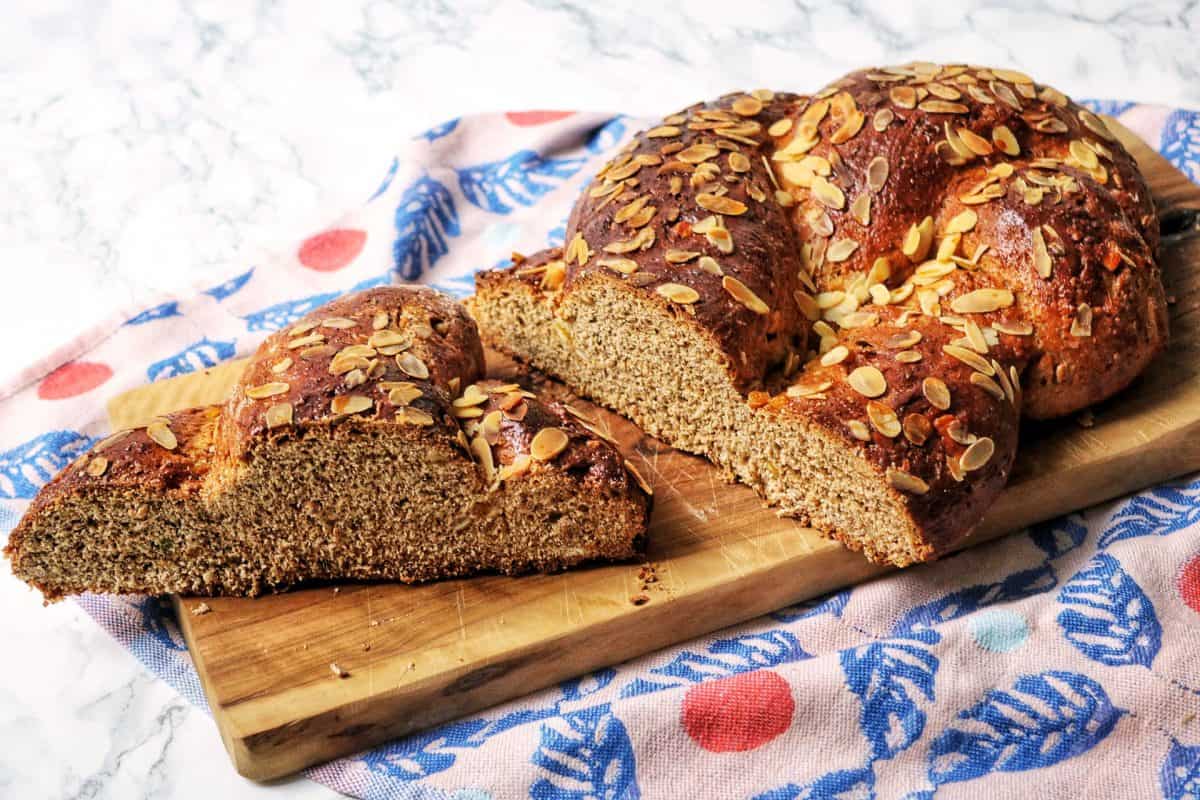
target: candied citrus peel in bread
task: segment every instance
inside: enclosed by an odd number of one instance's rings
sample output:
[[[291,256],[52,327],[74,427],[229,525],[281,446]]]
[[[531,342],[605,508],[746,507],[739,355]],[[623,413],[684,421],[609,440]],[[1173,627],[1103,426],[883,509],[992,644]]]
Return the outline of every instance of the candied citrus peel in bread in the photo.
[[[333,301],[262,343],[225,405],[183,411],[104,439],[43,488],[13,532],[5,551],[17,576],[41,589],[48,599],[79,592],[224,594],[251,595],[313,579],[378,579],[420,581],[485,571],[508,573],[557,570],[593,559],[626,559],[641,550],[651,499],[614,446],[555,402],[542,402],[518,385],[483,378],[484,358],[475,325],[457,303],[428,289],[378,288]]]
[[[1017,448],[1019,419],[1062,416],[1104,399],[1128,385],[1167,343],[1166,305],[1157,259],[1158,224],[1150,194],[1133,160],[1101,119],[1053,89],[1012,70],[919,63],[851,73],[810,97],[760,90],[690,107],[641,133],[596,175],[569,216],[565,247],[541,252],[509,268],[481,273],[470,305],[485,341],[565,381],[574,390],[630,417],[647,431],[682,449],[705,455],[779,508],[878,561],[903,566],[952,549],[976,525],[1006,482]]]

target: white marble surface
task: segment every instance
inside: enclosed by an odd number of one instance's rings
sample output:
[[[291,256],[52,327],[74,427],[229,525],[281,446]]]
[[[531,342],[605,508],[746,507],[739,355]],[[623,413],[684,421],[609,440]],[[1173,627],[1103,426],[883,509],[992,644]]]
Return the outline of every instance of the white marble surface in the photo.
[[[520,1],[423,2],[263,0],[257,3],[192,0],[5,0],[0,18],[0,331],[0,382],[99,320],[165,292],[239,273],[264,254],[315,230],[369,193],[403,139],[446,118],[473,111],[521,108],[582,108],[661,114],[692,101],[738,87],[810,89],[855,66],[920,58],[1012,65],[1079,97],[1112,97],[1200,107],[1200,8],[1195,3],[1017,2],[900,3],[877,0],[807,3],[768,0],[710,3]],[[333,793],[303,780],[265,789],[245,782],[231,772],[210,719],[153,678],[71,603],[46,609],[1,567],[0,581],[0,797],[326,797]]]

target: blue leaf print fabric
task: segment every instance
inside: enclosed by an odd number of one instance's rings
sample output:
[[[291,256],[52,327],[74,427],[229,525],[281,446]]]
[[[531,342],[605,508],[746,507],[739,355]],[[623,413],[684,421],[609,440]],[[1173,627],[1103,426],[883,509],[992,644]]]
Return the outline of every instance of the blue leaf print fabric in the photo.
[[[530,788],[529,797],[535,800],[636,800],[641,797],[636,778],[636,758],[625,726],[606,704],[565,714],[553,723],[544,723],[541,727],[538,747],[531,759],[541,775]]]
[[[1050,671],[1019,678],[1011,690],[990,690],[978,704],[957,714],[960,720],[937,736],[932,743],[929,756],[929,778],[935,785],[975,779],[994,771],[1013,772],[1043,768],[1084,753],[1109,735],[1124,712],[1114,706],[1101,685],[1086,675],[1064,671]]]
[[[181,375],[200,369],[212,367],[223,361],[233,357],[236,351],[235,341],[212,341],[204,338],[189,345],[180,351],[153,363],[147,369],[147,378],[152,381]]]
[[[1065,607],[1059,614],[1057,620],[1069,642],[1090,659],[1112,666],[1133,664],[1147,667],[1151,665],[1161,646],[1162,629],[1150,599],[1113,556],[1102,552],[1084,569],[1070,579],[1059,594],[1058,601]]]
[[[452,196],[442,183],[427,176],[417,180],[403,194],[395,215],[396,238],[393,247],[393,267],[404,280],[415,281],[449,251],[449,238],[460,235],[459,219]]]
[[[499,214],[508,214],[517,206],[531,206],[560,183],[576,174],[585,162],[583,158],[545,158],[531,150],[521,150],[502,160],[478,165],[458,171],[459,183],[464,196],[471,203],[487,211]]]
[[[9,450],[0,452],[0,498],[17,499],[32,499],[40,488],[71,461],[88,450],[95,440],[74,430],[57,430],[42,434]]]

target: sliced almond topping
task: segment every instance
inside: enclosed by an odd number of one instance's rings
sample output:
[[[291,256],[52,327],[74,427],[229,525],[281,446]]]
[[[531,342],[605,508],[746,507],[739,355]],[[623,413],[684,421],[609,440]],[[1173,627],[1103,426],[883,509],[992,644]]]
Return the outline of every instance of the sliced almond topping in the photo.
[[[287,344],[288,349],[295,349],[321,343],[325,341],[325,337],[319,333],[311,333],[311,334],[290,340]]]
[[[1008,156],[1017,156],[1020,152],[1019,144],[1011,130],[1007,126],[999,125],[992,129],[992,140],[996,147]]]
[[[850,386],[858,393],[869,398],[873,398],[883,395],[887,390],[887,382],[883,375],[875,366],[860,366],[850,373],[846,379]]]
[[[1021,336],[1031,335],[1033,331],[1033,326],[1028,322],[1023,320],[1013,321],[1002,321],[994,321],[991,326],[998,332],[1010,335]]]
[[[569,437],[561,428],[549,427],[541,430],[533,438],[530,445],[530,455],[535,459],[541,461],[548,461],[553,459],[566,449],[569,443]]]
[[[947,224],[945,230],[946,234],[964,233],[969,232],[975,228],[978,220],[978,216],[976,212],[970,209],[966,209],[955,216]]]
[[[701,253],[697,251],[693,251],[676,249],[670,249],[665,252],[664,258],[667,262],[673,264],[686,263],[699,257]]]
[[[714,213],[735,216],[743,214],[747,211],[747,205],[726,196],[721,196],[709,193],[701,193],[696,196],[696,203],[702,208]]]
[[[786,391],[787,396],[791,398],[801,398],[812,397],[819,394],[832,387],[832,381],[815,381],[811,375],[806,375],[801,377],[801,381],[789,387]]]
[[[921,341],[923,337],[919,331],[915,330],[910,330],[891,335],[885,342],[885,346],[892,349],[904,349],[909,348]]]
[[[411,338],[406,335],[394,330],[384,329],[372,333],[367,342],[369,348],[379,348],[403,345],[411,345]]]
[[[709,256],[701,256],[697,262],[697,266],[705,272],[718,276],[724,275],[722,268],[717,260]]]
[[[906,109],[910,109],[915,108],[917,103],[916,90],[911,86],[893,86],[889,91],[889,96],[893,104]]]
[[[516,456],[510,464],[501,466],[498,471],[497,476],[500,481],[507,481],[521,476],[525,474],[530,470],[532,463],[532,458],[527,454],[521,454]]]
[[[816,175],[812,179],[810,190],[814,198],[823,205],[832,209],[839,210],[845,207],[845,196],[841,189],[820,175]]]
[[[93,477],[99,477],[103,475],[108,468],[109,462],[107,458],[103,456],[95,456],[87,463],[86,470],[87,474]]]
[[[388,402],[395,406],[406,406],[410,404],[415,400],[423,396],[421,390],[411,383],[407,382],[391,382],[386,386],[380,386],[388,390]]]
[[[871,195],[865,193],[859,195],[851,204],[850,209],[850,213],[859,224],[866,226],[870,225],[871,203]]]
[[[903,421],[903,431],[906,439],[914,444],[919,446],[924,444],[928,439],[932,432],[932,426],[927,417],[921,414],[913,412],[907,415]]]
[[[901,246],[902,253],[915,262],[922,262],[928,254],[933,238],[933,218],[927,215],[920,223],[912,225],[908,231]]]
[[[994,397],[999,400],[1006,400],[1006,395],[1001,386],[993,379],[979,372],[971,373],[970,379],[971,383],[981,388]]]
[[[390,319],[389,311],[379,311],[374,316],[372,322],[372,329],[377,331],[385,328],[389,325]]]
[[[288,402],[271,405],[267,410],[265,414],[266,425],[270,429],[287,425],[291,425],[293,421],[293,406]]]
[[[960,141],[975,155],[983,157],[993,154],[994,147],[989,141],[968,128],[964,127],[958,127],[957,132]]]
[[[824,354],[820,360],[821,366],[832,366],[842,362],[849,356],[849,349],[843,345],[837,345]]]
[[[888,468],[886,476],[891,486],[899,490],[916,495],[924,495],[929,491],[929,487],[927,483],[919,478],[901,470],[893,468]]]
[[[270,397],[285,393],[290,390],[289,384],[282,382],[271,382],[258,386],[250,387],[245,390],[245,394],[248,398],[255,399],[261,399]]]
[[[681,132],[681,128],[671,125],[663,125],[650,130],[645,133],[647,138],[669,138],[678,136]]]
[[[398,421],[419,426],[430,426],[434,424],[434,418],[427,412],[418,408],[408,406],[397,411],[395,419]]]
[[[153,441],[162,447],[168,450],[174,450],[178,444],[177,438],[165,420],[156,420],[147,426],[146,431],[148,437]]]
[[[952,114],[965,114],[969,112],[969,108],[961,103],[946,101],[939,99],[928,99],[923,101],[918,105],[918,109],[929,113]]]
[[[770,310],[769,306],[739,280],[731,276],[727,275],[722,278],[722,286],[733,298],[753,312],[762,315],[768,314]]]
[[[994,441],[989,437],[981,437],[968,446],[959,459],[959,463],[964,472],[969,472],[977,470],[985,466],[991,459],[995,450]]]
[[[867,183],[868,187],[871,192],[878,192],[885,184],[889,174],[889,162],[884,156],[875,156],[869,163],[866,171]]]
[[[759,98],[752,95],[743,95],[734,99],[731,105],[732,111],[740,116],[748,117],[756,115],[762,111],[763,107],[763,103]]]
[[[605,259],[600,259],[597,263],[614,271],[619,273],[628,275],[637,271],[638,267],[637,262],[630,259],[622,258],[607,258]]]
[[[285,357],[271,367],[272,374],[280,374],[286,371],[293,363],[293,359],[289,357]]]
[[[624,465],[641,489],[648,495],[654,495],[653,488],[630,461],[625,460]]]
[[[826,254],[826,261],[833,263],[839,263],[847,260],[855,251],[859,247],[859,243],[852,239],[839,239],[832,242],[828,247]]]
[[[700,298],[699,293],[691,287],[676,283],[664,283],[656,288],[656,293],[673,302],[683,304],[692,304],[697,302]]]
[[[1085,109],[1081,109],[1078,113],[1079,118],[1088,129],[1102,138],[1111,141],[1116,141],[1114,136],[1101,119],[1091,112]]]
[[[476,384],[470,384],[464,390],[461,396],[452,401],[452,406],[456,408],[463,408],[477,406],[487,402],[489,394]]]
[[[880,433],[889,438],[894,438],[901,433],[902,426],[894,410],[885,404],[872,400],[867,403],[867,413],[872,426]]]
[[[924,379],[922,383],[922,392],[928,402],[934,407],[940,410],[949,410],[951,403],[951,395],[948,386],[941,379],[934,376],[931,376]]]
[[[773,137],[780,137],[786,135],[791,129],[793,125],[793,121],[789,118],[783,118],[775,122],[768,128],[767,133]]]
[[[971,367],[977,371],[989,376],[994,375],[994,370],[990,363],[978,353],[960,345],[948,344],[943,347],[943,351],[947,354]]]
[[[1070,331],[1071,335],[1077,337],[1090,337],[1092,334],[1092,329],[1093,313],[1092,309],[1087,303],[1078,305],[1071,326]]]
[[[355,320],[343,317],[334,317],[325,319],[321,323],[321,327],[337,329],[348,329],[356,327],[358,323]]]
[[[846,425],[852,436],[861,441],[870,441],[872,437],[869,428],[860,420],[847,420]]]
[[[986,313],[1013,306],[1014,295],[1009,289],[985,288],[975,290],[954,298],[951,302],[951,310],[957,314],[974,313]]]
[[[429,371],[427,365],[419,358],[409,351],[396,356],[396,362],[398,367],[406,374],[418,379],[424,380],[429,378]]]
[[[1052,267],[1052,260],[1046,245],[1041,227],[1035,227],[1032,232],[1032,243],[1034,263],[1035,268],[1041,278],[1047,279],[1051,277]]]
[[[356,414],[371,409],[374,404],[372,399],[368,397],[360,395],[347,394],[335,397],[331,402],[331,411],[337,415]]]

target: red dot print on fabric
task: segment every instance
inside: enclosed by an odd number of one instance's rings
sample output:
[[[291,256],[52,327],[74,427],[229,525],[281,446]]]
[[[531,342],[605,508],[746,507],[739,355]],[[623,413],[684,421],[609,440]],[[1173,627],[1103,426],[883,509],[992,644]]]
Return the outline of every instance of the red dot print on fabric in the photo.
[[[113,374],[112,369],[105,364],[90,362],[77,361],[65,364],[48,375],[38,386],[37,393],[39,398],[46,400],[55,400],[68,398],[83,394],[99,386],[108,380]]]
[[[1179,593],[1184,602],[1193,610],[1200,614],[1200,554],[1196,554],[1186,563],[1180,573],[1177,584]]]
[[[683,700],[682,723],[688,735],[702,748],[711,752],[735,752],[752,750],[770,742],[789,728],[794,710],[794,703],[789,684],[774,672],[759,670],[693,686]]]
[[[535,126],[560,120],[568,117],[576,112],[571,111],[531,110],[530,111],[510,112],[506,113],[507,119],[514,124],[520,126]]]
[[[315,235],[304,241],[298,252],[299,261],[306,267],[321,272],[335,271],[343,268],[353,261],[363,249],[367,236],[366,231],[357,229],[331,229]]]

